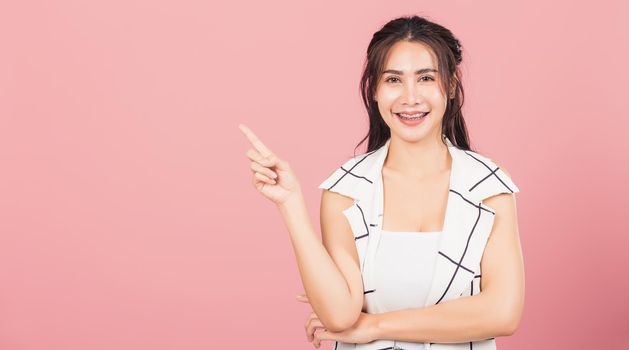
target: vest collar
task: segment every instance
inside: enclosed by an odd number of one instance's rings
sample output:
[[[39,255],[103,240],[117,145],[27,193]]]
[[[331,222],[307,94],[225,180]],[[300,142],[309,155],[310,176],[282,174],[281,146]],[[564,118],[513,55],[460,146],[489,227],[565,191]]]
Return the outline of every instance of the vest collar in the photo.
[[[518,188],[504,172],[490,159],[476,152],[459,149],[444,135],[448,150],[452,160],[449,190],[458,193],[464,197],[478,201],[499,193],[510,193],[519,192]],[[384,145],[373,151],[365,153],[349,159],[318,187],[339,193],[354,199],[359,203],[364,203],[373,199],[375,184],[381,181],[382,168],[390,146],[391,138],[389,138]]]

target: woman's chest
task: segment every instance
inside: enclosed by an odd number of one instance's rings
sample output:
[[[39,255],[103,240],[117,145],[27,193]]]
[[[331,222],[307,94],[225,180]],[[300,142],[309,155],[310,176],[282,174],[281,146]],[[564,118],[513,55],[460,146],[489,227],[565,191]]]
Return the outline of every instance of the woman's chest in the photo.
[[[425,232],[442,231],[444,222],[449,192],[449,178],[447,174],[437,176],[424,180],[405,179],[394,175],[388,176],[383,170],[383,220],[382,229],[390,231]]]

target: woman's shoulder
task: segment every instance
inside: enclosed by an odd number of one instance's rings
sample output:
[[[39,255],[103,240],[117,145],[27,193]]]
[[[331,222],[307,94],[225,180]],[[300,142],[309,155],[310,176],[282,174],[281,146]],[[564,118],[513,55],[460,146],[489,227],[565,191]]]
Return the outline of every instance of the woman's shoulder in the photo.
[[[463,166],[463,173],[465,174],[469,193],[475,196],[478,201],[502,193],[515,193],[520,191],[510,173],[496,159],[478,151],[459,149]]]
[[[327,190],[332,192],[336,192],[356,199],[355,188],[357,181],[369,181],[367,176],[375,161],[375,151],[371,151],[352,156],[347,156],[338,161],[336,166],[329,170],[324,180],[319,184],[318,188]]]

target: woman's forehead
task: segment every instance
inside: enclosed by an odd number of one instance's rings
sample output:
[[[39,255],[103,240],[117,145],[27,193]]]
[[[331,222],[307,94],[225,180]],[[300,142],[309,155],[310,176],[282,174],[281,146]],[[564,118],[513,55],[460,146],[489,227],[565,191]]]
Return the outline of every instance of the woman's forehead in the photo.
[[[392,46],[389,51],[386,58],[384,70],[391,69],[412,72],[420,69],[429,68],[437,69],[435,64],[432,50],[425,44],[417,42],[399,41]]]

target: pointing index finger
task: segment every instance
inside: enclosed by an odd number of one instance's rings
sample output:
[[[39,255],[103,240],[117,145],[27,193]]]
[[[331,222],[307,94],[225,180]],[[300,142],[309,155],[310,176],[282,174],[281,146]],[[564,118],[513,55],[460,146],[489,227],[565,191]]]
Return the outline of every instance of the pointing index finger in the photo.
[[[239,127],[241,130],[245,135],[253,146],[260,152],[263,157],[267,157],[271,155],[272,153],[258,138],[249,128],[242,124],[239,124]]]

